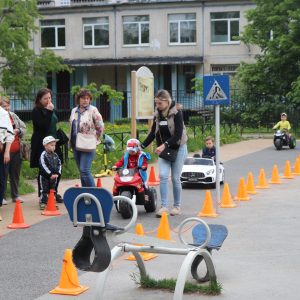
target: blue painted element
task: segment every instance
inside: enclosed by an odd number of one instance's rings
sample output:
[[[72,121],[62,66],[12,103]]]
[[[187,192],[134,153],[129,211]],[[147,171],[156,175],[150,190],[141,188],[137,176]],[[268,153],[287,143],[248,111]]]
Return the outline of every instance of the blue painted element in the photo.
[[[229,105],[230,103],[230,92],[229,79],[229,75],[217,75],[215,76],[204,76],[203,87],[204,101],[204,105],[218,105],[222,104],[225,105]],[[220,100],[220,95],[224,94],[226,95],[225,99],[221,99],[223,98],[222,96]],[[221,92],[217,86],[221,87]],[[213,90],[213,93],[211,93],[211,90]]]
[[[206,248],[211,249],[215,249],[219,250],[221,247],[228,234],[228,230],[227,230],[226,226],[222,225],[211,224],[207,225],[209,226],[211,233],[211,239]],[[194,227],[192,231],[193,241],[194,245],[198,246],[204,243],[206,238],[207,231],[203,224],[199,224]]]
[[[70,219],[73,223],[73,205],[75,200],[77,196],[83,193],[89,193],[95,196],[98,200],[102,208],[104,219],[105,224],[109,222],[112,208],[113,204],[113,198],[111,194],[108,190],[102,188],[88,187],[72,187],[65,192],[63,197],[65,205],[69,214]],[[99,216],[98,209],[95,202],[92,199],[91,204],[85,204],[83,196],[79,201],[77,206],[77,210],[78,222],[86,222],[85,214],[92,214],[92,222],[100,222],[100,218]]]

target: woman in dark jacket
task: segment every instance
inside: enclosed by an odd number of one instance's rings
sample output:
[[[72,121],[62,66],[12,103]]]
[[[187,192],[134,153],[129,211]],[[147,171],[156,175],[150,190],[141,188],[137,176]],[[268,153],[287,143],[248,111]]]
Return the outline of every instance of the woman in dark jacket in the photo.
[[[33,168],[39,168],[39,161],[41,154],[44,150],[43,143],[43,139],[47,136],[53,136],[55,139],[57,130],[56,126],[58,122],[57,116],[54,110],[54,106],[52,102],[52,98],[51,89],[43,88],[38,91],[35,102],[35,106],[32,112],[33,132],[31,139],[31,144],[30,167]],[[58,193],[55,200],[61,203],[62,201],[61,197]],[[38,193],[40,198],[40,187],[38,187]],[[60,148],[56,148],[55,152],[59,152]],[[56,153],[60,156],[61,153]]]

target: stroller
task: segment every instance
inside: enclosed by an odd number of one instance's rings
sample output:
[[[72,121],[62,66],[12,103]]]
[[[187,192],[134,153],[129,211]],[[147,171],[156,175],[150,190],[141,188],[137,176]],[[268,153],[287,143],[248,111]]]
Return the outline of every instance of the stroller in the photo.
[[[96,179],[97,178],[108,176],[112,176],[113,175],[113,171],[109,168],[108,169],[107,153],[112,151],[115,150],[115,143],[113,139],[107,134],[104,134],[103,137],[104,140],[102,141],[103,149],[103,163],[104,169],[99,172],[101,173],[95,174]]]

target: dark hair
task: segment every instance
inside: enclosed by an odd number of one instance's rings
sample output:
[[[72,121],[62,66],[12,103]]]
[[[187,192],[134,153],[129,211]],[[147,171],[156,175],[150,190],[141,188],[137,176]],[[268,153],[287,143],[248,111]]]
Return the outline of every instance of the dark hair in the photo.
[[[48,94],[49,92],[52,98],[52,91],[50,89],[46,88],[41,88],[43,89],[40,89],[37,93],[35,101],[35,106],[41,108],[43,107],[40,102],[40,101],[44,95]]]
[[[76,104],[78,105],[80,101],[80,98],[87,96],[90,98],[91,101],[93,97],[91,92],[89,90],[85,89],[80,89],[76,95]]]

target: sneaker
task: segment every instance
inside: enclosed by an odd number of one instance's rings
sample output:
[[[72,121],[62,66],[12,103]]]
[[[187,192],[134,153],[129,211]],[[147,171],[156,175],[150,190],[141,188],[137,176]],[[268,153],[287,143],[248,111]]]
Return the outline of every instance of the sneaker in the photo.
[[[156,212],[156,216],[159,217],[161,217],[163,212],[167,213],[168,214],[169,213],[168,208],[164,207],[162,207]]]
[[[8,203],[9,202],[5,199],[3,199],[2,204],[3,205],[7,205]]]
[[[63,203],[63,199],[61,195],[59,194],[57,194],[56,197],[56,202],[59,203]]]
[[[0,214],[0,221],[2,221],[2,216]]]
[[[19,199],[20,203],[24,203],[24,199],[23,199],[20,197],[13,199],[12,202],[15,203],[17,199],[18,201]]]
[[[44,210],[46,206],[46,203],[40,202],[39,204],[40,210]]]
[[[171,216],[181,215],[182,213],[180,207],[173,207],[173,208],[170,213]]]

